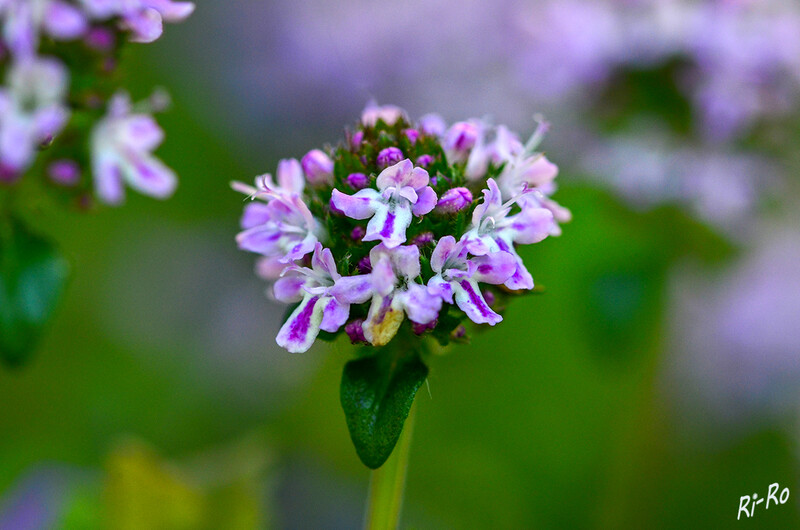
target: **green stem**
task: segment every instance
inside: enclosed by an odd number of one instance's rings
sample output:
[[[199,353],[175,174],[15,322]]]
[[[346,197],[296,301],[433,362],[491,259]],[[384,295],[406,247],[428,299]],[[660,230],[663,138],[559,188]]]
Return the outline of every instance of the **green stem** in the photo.
[[[410,449],[414,423],[415,407],[412,406],[399,440],[392,454],[381,467],[371,472],[370,484],[364,523],[364,530],[393,530],[399,527],[399,523],[403,500]]]

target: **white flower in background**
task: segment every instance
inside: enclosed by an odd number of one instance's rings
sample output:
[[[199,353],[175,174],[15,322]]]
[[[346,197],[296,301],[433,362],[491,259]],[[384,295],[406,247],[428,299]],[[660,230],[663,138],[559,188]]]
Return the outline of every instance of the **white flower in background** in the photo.
[[[64,66],[56,60],[47,58],[28,57],[13,63],[9,69],[5,85],[0,88],[0,163],[14,174],[26,170],[33,161],[38,144],[49,141],[60,132],[68,120],[69,112],[64,103],[68,82],[68,74]]]
[[[147,114],[134,112],[128,94],[123,92],[115,95],[110,102],[107,115],[97,123],[91,135],[92,168],[96,194],[99,199],[108,204],[120,204],[124,198],[123,182],[143,194],[162,199],[168,198],[174,192],[177,182],[175,173],[150,153],[161,144],[165,136],[153,117]]]

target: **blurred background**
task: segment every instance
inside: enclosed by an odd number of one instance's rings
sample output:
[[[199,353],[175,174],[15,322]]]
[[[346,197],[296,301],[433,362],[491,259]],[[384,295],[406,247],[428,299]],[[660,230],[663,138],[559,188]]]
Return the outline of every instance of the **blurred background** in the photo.
[[[542,148],[561,169],[558,200],[575,214],[562,235],[523,250],[535,279],[547,291],[514,301],[500,326],[434,360],[427,389],[420,391],[402,526],[410,528],[549,528],[800,527],[800,225],[798,215],[800,151],[800,5],[793,0],[544,0],[535,2],[426,0],[355,2],[204,0],[187,23],[171,27],[155,45],[128,49],[133,96],[146,97],[155,84],[172,92],[174,107],[159,118],[168,138],[159,155],[182,176],[178,193],[163,204],[131,193],[125,207],[88,214],[53,214],[51,230],[75,266],[67,295],[32,365],[0,375],[0,528],[202,528],[354,528],[360,525],[369,475],[352,448],[339,402],[340,370],[353,353],[346,342],[318,345],[305,355],[289,355],[273,342],[285,308],[264,297],[265,285],[252,274],[254,256],[238,251],[234,242],[243,200],[227,183],[274,171],[277,161],[338,140],[369,99],[401,105],[414,117],[436,111],[450,121],[476,116],[507,124],[527,137],[539,112],[553,124]],[[736,523],[741,495],[764,496],[775,481],[791,491],[788,502]]]

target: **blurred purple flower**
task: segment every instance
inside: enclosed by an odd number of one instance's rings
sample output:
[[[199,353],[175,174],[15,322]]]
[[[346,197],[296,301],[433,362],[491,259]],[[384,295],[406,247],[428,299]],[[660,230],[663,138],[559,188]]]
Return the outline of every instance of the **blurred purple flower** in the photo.
[[[12,64],[7,74],[6,85],[0,88],[0,163],[10,170],[19,173],[27,169],[33,161],[36,148],[40,143],[50,140],[61,131],[70,115],[64,101],[68,83],[68,72],[58,60],[32,57],[19,59]]]
[[[78,38],[84,34],[88,27],[88,22],[85,13],[77,7],[68,2],[60,0],[0,0],[0,18],[3,22],[2,26],[3,38],[13,54],[19,57],[31,56],[37,53],[39,42],[40,34],[43,30],[48,36],[58,40],[70,40]]]
[[[91,135],[92,167],[95,185],[95,192],[100,200],[111,205],[120,204],[124,199],[124,182],[141,193],[160,199],[165,199],[172,195],[177,185],[175,173],[150,153],[163,142],[163,132],[152,116],[134,112],[129,96],[121,91],[111,99],[106,116],[95,125]]]
[[[82,4],[90,15],[95,19],[104,20],[114,17],[121,17],[126,27],[131,30],[132,34],[131,40],[135,42],[148,43],[156,40],[162,35],[164,22],[179,22],[184,20],[193,13],[195,6],[193,2],[178,2],[171,0],[81,0]]]

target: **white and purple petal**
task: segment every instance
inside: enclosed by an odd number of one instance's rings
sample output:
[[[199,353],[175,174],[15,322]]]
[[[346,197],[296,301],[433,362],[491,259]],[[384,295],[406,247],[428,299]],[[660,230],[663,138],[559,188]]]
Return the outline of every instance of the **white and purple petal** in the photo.
[[[493,311],[489,306],[483,297],[477,284],[474,280],[464,279],[457,283],[454,283],[455,297],[455,301],[458,307],[474,322],[480,324],[487,324],[494,325],[502,321],[502,317]]]
[[[292,353],[301,353],[307,351],[311,346],[318,335],[323,318],[324,304],[320,303],[320,296],[306,296],[282,326],[276,338],[276,343]]]
[[[352,195],[348,195],[341,192],[336,189],[332,191],[331,201],[334,206],[341,211],[348,217],[359,220],[368,218],[374,215],[377,207],[381,204],[380,199],[380,195],[376,190],[369,188],[365,188]]]

